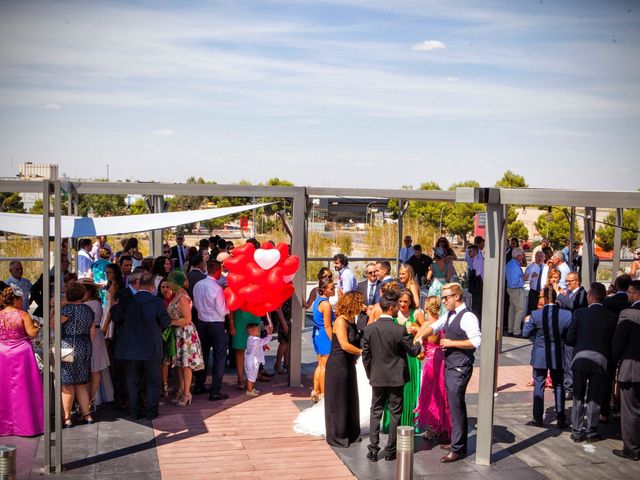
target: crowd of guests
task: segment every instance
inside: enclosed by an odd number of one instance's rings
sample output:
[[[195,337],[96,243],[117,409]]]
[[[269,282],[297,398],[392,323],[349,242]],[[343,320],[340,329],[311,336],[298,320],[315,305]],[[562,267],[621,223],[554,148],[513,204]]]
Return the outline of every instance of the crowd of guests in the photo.
[[[67,249],[61,251],[62,293],[60,301],[61,337],[61,385],[64,428],[93,423],[96,407],[101,403],[113,401],[133,418],[156,419],[161,398],[170,398],[173,404],[184,407],[191,404],[193,395],[207,393],[211,401],[229,398],[221,386],[225,367],[229,363],[237,368],[238,387],[251,396],[258,396],[255,381],[270,381],[273,375],[287,373],[289,359],[290,301],[264,319],[242,311],[228,312],[223,291],[226,286],[224,262],[230,255],[233,243],[218,237],[200,240],[197,247],[186,247],[183,235],[177,234],[175,246],[164,245],[160,257],[144,257],[139,250],[137,238],[123,239],[120,251],[115,252],[104,237],[78,240],[76,271],[70,273]],[[50,308],[52,335],[54,326],[53,268],[45,281],[44,274],[33,284],[24,277],[22,263],[15,261],[10,264],[11,278],[0,286],[0,381],[10,394],[0,400],[0,435],[37,435],[43,433],[42,372],[30,340],[39,335],[44,308]],[[265,371],[263,348],[270,340],[273,326],[276,321],[279,344],[276,369],[272,374]],[[50,287],[51,305],[43,305],[43,290]],[[35,301],[36,307],[31,316],[28,311]],[[248,239],[258,248],[258,240]]]
[[[433,250],[435,260],[423,253],[420,245],[412,246],[409,236],[405,241],[405,249],[412,248],[411,256],[404,252],[407,261],[400,266],[398,278],[391,276],[391,266],[387,260],[366,264],[366,279],[358,283],[345,255],[339,253],[332,258],[337,279],[329,268],[322,268],[318,273],[318,285],[311,291],[305,306],[313,310],[312,340],[318,359],[311,399],[316,403],[324,398],[325,438],[332,446],[347,447],[359,438],[361,430],[359,410],[370,410],[368,459],[378,461],[380,430],[390,435],[384,451],[384,458],[392,461],[396,456],[396,429],[398,425],[410,426],[441,445],[448,453],[441,458],[442,463],[457,461],[466,454],[467,445],[466,388],[471,376],[475,349],[481,344],[478,318],[464,303],[462,286],[455,282],[456,274],[452,265],[455,255],[445,238],[440,239]],[[355,360],[361,354],[371,390],[371,397],[358,388]],[[427,283],[430,287],[423,303],[421,290]],[[371,405],[359,404],[359,398],[371,398]],[[412,264],[422,265],[418,274]]]

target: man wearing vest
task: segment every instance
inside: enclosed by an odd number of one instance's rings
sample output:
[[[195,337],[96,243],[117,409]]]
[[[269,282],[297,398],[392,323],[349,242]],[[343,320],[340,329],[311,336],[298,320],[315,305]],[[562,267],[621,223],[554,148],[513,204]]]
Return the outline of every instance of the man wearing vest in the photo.
[[[450,283],[444,285],[441,290],[442,300],[448,313],[431,325],[419,331],[415,341],[420,342],[424,338],[444,330],[445,334],[440,344],[445,353],[445,382],[450,410],[452,428],[451,443],[440,447],[450,452],[441,458],[442,463],[454,462],[463,458],[467,451],[468,424],[465,398],[467,386],[472,374],[475,350],[480,346],[481,338],[478,319],[466,306],[463,301],[463,292],[459,283]]]
[[[545,381],[549,370],[554,393],[557,427],[562,429],[567,427],[565,409],[564,375],[563,364],[564,360],[565,338],[571,322],[572,316],[570,312],[555,305],[557,298],[555,290],[551,287],[544,287],[540,293],[539,301],[545,305],[540,309],[534,310],[524,323],[523,334],[524,338],[532,337],[533,345],[530,364],[533,368],[534,387],[533,398],[533,418],[527,425],[543,427]]]

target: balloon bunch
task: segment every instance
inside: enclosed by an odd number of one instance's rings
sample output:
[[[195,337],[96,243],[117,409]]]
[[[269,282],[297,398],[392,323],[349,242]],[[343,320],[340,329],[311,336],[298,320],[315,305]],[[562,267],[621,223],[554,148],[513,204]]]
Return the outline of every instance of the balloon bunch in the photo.
[[[228,270],[227,281],[228,287],[224,290],[227,306],[231,311],[240,309],[258,316],[263,316],[267,313],[278,309],[294,292],[294,288],[291,282],[299,268],[300,260],[296,255],[289,255],[289,246],[285,243],[281,243],[274,247],[271,243],[265,242],[257,250],[252,243],[247,243],[232,250],[231,257],[224,261],[224,266]]]

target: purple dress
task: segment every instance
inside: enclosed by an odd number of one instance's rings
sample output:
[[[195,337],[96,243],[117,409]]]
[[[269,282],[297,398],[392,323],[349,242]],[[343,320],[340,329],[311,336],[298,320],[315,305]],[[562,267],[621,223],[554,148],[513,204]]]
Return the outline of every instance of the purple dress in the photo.
[[[0,311],[0,392],[0,436],[14,435],[19,436],[32,436],[42,434],[44,430],[43,407],[43,382],[35,358],[31,341],[26,332],[22,317],[23,311],[12,309],[5,309]]]

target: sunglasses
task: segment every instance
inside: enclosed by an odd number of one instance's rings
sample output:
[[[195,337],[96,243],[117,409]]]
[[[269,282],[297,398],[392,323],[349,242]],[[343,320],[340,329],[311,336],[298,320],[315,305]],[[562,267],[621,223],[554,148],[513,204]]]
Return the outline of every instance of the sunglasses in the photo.
[[[444,295],[441,297],[443,301],[445,301],[452,297],[456,296],[456,294],[451,294],[444,296]]]

